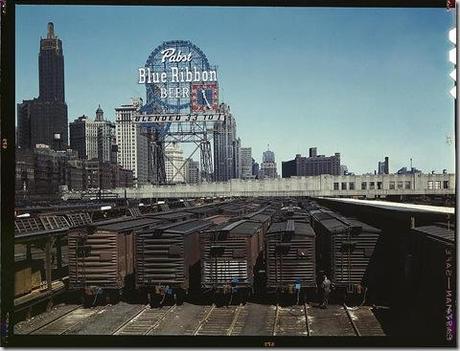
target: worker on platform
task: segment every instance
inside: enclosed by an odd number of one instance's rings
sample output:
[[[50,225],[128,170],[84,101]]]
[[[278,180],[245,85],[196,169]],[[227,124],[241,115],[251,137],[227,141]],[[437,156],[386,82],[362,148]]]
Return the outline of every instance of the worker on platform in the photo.
[[[325,309],[327,308],[329,295],[331,291],[332,285],[331,281],[326,276],[325,272],[321,272],[320,275],[320,282],[319,287],[321,299],[321,303],[319,306],[320,308]]]

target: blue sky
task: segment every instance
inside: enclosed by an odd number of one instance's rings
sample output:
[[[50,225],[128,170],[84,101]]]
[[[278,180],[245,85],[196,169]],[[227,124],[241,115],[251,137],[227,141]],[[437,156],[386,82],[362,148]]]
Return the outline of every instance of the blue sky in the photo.
[[[114,120],[114,108],[136,96],[145,97],[145,87],[137,83],[137,68],[143,66],[150,52],[164,41],[177,39],[190,40],[204,51],[210,62],[218,67],[221,100],[229,104],[238,124],[238,133],[244,146],[252,147],[254,157],[259,163],[268,143],[275,154],[280,172],[281,161],[291,159],[298,153],[305,155],[311,146],[316,146],[320,154],[330,155],[341,151],[342,161],[354,173],[372,172],[386,155],[390,157],[390,171],[394,172],[401,167],[408,166],[411,156],[416,167],[425,171],[448,169],[455,172],[454,147],[446,142],[447,136],[454,136],[453,100],[448,92],[454,84],[448,75],[454,66],[448,61],[448,32],[454,22],[453,14],[441,9],[356,9],[296,8],[126,7],[18,5],[16,9],[16,101],[38,96],[38,56],[40,35],[45,37],[47,22],[54,21],[56,34],[62,39],[65,59],[65,90],[70,122],[83,114],[93,117],[100,103],[107,118]]]

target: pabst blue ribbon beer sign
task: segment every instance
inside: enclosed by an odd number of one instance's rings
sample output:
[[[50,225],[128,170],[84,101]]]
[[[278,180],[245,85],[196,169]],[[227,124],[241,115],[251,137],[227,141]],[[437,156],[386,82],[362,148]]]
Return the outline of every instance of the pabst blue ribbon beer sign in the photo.
[[[218,98],[218,89],[217,72],[215,68],[209,65],[207,58],[201,50],[190,42],[186,41],[172,41],[165,42],[152,52],[147,61],[145,66],[138,68],[138,83],[147,85],[147,103],[162,107],[161,111],[186,113],[193,112],[208,112],[217,111],[219,105]]]

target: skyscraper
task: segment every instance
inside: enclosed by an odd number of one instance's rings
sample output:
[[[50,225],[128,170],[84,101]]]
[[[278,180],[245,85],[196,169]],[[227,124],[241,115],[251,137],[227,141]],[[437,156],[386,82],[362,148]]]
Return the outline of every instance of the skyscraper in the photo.
[[[167,183],[182,183],[186,181],[187,168],[184,164],[184,160],[183,151],[179,143],[171,143],[166,146],[164,154],[165,158],[165,163],[166,179]]]
[[[252,158],[252,175],[254,178],[258,178],[259,174],[259,164],[254,160],[256,159]]]
[[[242,147],[241,150],[241,178],[244,179],[248,179],[253,178],[252,173],[252,151],[251,147]]]
[[[222,113],[226,113],[226,117],[224,122],[214,124],[214,181],[226,181],[234,178],[238,178],[240,173],[240,139],[236,137],[236,121],[230,112],[229,106],[221,103],[220,110]]]
[[[115,124],[109,121],[104,120],[103,111],[100,106],[96,111],[96,117],[94,121],[90,119],[86,116],[82,116],[69,124],[70,136],[70,147],[78,152],[80,158],[84,158],[89,160],[98,159],[102,162],[116,162],[112,156],[112,151],[114,143],[115,133]]]
[[[64,60],[61,40],[54,34],[54,24],[50,22],[48,25],[48,29],[47,38],[40,38],[39,67],[39,99],[42,101],[51,102],[56,101],[61,102],[65,102],[64,87]]]
[[[66,148],[68,144],[68,129],[67,106],[65,102],[64,83],[64,59],[61,40],[54,34],[54,25],[50,22],[48,26],[47,38],[40,38],[39,65],[39,97],[31,100],[25,100],[18,105],[18,143],[21,148],[34,148],[36,144],[44,144],[49,145],[51,149],[61,150]]]
[[[275,160],[275,155],[273,151],[268,150],[264,152],[263,153],[263,160],[260,166],[259,178],[261,179],[266,178],[277,178],[278,176],[276,167],[277,168]]]
[[[187,163],[186,172],[187,170],[186,178],[186,182],[190,184],[199,183],[201,179],[200,174],[200,169],[199,162],[192,159],[189,159]]]
[[[389,174],[389,158],[387,157],[386,156],[383,162],[378,161],[378,174]]]
[[[115,108],[116,118],[116,141],[118,148],[117,159],[117,163],[126,169],[132,170],[138,185],[148,183],[150,174],[149,169],[151,164],[150,149],[150,143],[148,137],[142,133],[140,126],[133,121],[133,116],[142,105],[141,99],[133,99],[132,103],[123,105],[119,107]]]

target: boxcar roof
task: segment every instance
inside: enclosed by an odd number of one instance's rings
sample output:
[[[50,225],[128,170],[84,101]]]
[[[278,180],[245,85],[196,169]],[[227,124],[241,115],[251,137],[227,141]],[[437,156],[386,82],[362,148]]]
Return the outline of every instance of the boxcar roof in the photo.
[[[139,217],[119,222],[100,226],[96,222],[97,229],[105,230],[110,231],[120,231],[133,230],[145,226],[162,223],[162,222],[156,219],[152,218],[137,218]]]
[[[262,224],[259,222],[254,221],[250,220],[242,220],[244,221],[240,221],[236,222],[237,225],[228,230],[232,235],[233,234],[252,235],[256,233],[260,228]],[[226,228],[221,229],[223,230],[227,230]]]
[[[346,225],[346,224],[339,220],[335,218],[328,218],[330,219],[325,219],[320,221],[321,225],[325,227],[329,232],[333,233],[345,231],[345,230],[350,227]]]
[[[428,236],[436,239],[453,243],[455,242],[455,238],[454,231],[440,226],[430,225],[429,226],[425,226],[417,227],[413,229],[416,232],[427,235]]]
[[[293,231],[295,235],[315,236],[315,232],[309,223],[304,221],[288,220],[289,221],[277,222],[271,225],[267,234],[270,235],[276,233],[292,232]]]
[[[259,212],[251,214],[246,215],[246,217],[254,221],[263,222],[265,222],[271,219],[271,216],[266,214],[258,213]]]
[[[180,233],[185,235],[204,230],[212,224],[211,222],[204,220],[189,220],[191,221],[186,221],[175,224],[166,229],[165,232],[176,233]]]
[[[198,213],[206,213],[211,212],[218,211],[218,209],[217,207],[213,207],[207,206],[205,207],[199,207],[187,209],[187,212]]]
[[[160,213],[151,215],[149,216],[153,218],[170,219],[174,219],[184,217],[189,217],[193,215],[192,213],[184,211],[176,211],[176,212]]]
[[[354,218],[346,218],[346,219],[352,226],[357,227],[361,227],[363,232],[370,233],[381,233],[381,229],[371,226],[358,220]]]
[[[213,232],[217,232],[226,231],[232,234],[243,235],[254,235],[257,231],[262,225],[262,223],[255,221],[244,219],[239,220],[229,223],[224,223],[215,225],[207,230],[208,233]]]
[[[226,223],[227,222],[232,218],[231,216],[221,215],[213,215],[215,216],[208,217],[205,219],[217,225]]]

